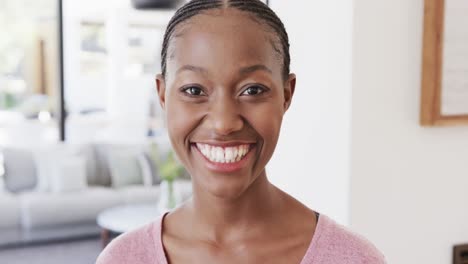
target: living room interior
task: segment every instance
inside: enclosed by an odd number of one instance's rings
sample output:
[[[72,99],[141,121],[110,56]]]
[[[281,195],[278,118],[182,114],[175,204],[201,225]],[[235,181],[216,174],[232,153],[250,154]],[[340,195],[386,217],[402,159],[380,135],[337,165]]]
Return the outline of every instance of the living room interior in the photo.
[[[69,0],[1,0],[0,5],[0,199],[0,263],[92,263],[111,239],[159,216],[161,211],[173,208],[191,196],[190,175],[176,162],[164,127],[165,119],[157,98],[154,77],[160,70],[160,49],[165,27],[181,1],[161,1],[161,5],[142,9],[138,0],[73,1]],[[285,116],[278,146],[267,168],[269,180],[302,202],[368,238],[384,253],[388,263],[458,263],[468,252],[468,211],[465,206],[468,199],[468,86],[461,85],[457,94],[433,121],[424,121],[425,89],[428,56],[427,21],[431,6],[445,4],[446,25],[460,29],[455,32],[468,40],[468,19],[447,19],[456,16],[456,10],[468,11],[468,5],[462,0],[368,0],[290,1],[268,0],[268,4],[284,22],[291,41],[291,69],[297,76],[297,87],[291,108]],[[451,56],[449,51],[444,51],[446,65],[454,58],[468,59],[468,48]],[[445,48],[450,47],[451,32],[447,26]],[[467,63],[460,66],[468,74]],[[467,78],[458,82],[468,84]]]

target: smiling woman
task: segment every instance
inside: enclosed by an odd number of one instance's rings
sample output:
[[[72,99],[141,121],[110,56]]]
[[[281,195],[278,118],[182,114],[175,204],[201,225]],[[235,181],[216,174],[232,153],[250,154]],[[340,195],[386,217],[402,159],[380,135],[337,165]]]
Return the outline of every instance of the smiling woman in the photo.
[[[126,234],[113,241],[98,258],[98,263],[322,263],[385,263],[383,256],[370,242],[352,233],[329,218],[308,208],[270,183],[265,172],[265,167],[272,156],[278,140],[283,118],[291,103],[296,83],[296,76],[290,72],[289,39],[282,22],[269,7],[259,0],[193,0],[179,9],[167,27],[162,52],[162,73],[156,77],[157,94],[167,117],[167,126],[172,146],[193,180],[193,197],[184,204],[144,227]]]

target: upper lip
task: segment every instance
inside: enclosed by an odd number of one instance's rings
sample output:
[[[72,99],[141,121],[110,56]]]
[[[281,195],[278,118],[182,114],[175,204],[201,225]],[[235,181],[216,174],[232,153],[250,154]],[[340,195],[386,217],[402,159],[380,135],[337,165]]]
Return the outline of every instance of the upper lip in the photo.
[[[194,141],[191,143],[197,143],[211,145],[213,146],[226,147],[234,146],[255,144],[257,142],[251,141],[220,141],[207,140],[203,141]]]

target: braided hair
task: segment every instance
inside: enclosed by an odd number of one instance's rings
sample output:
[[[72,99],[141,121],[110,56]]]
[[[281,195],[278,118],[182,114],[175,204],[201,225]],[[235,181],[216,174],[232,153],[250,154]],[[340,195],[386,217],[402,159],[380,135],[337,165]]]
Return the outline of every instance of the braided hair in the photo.
[[[281,49],[277,48],[274,42],[273,47],[278,54],[283,58],[283,77],[286,79],[290,72],[290,65],[289,42],[288,35],[282,22],[276,14],[264,3],[258,0],[191,0],[176,11],[175,15],[170,20],[165,33],[161,53],[161,63],[162,75],[166,76],[168,46],[175,31],[178,25],[203,12],[212,9],[234,8],[248,13],[253,16],[254,19],[269,27],[276,36],[281,45]]]

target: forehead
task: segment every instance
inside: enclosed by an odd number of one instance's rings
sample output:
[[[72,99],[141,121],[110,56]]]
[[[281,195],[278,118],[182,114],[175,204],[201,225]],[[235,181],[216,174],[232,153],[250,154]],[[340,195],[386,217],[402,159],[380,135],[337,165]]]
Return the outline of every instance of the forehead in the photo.
[[[207,11],[193,17],[186,22],[178,27],[169,46],[168,69],[168,73],[184,65],[195,65],[209,69],[217,69],[221,68],[232,71],[235,68],[257,64],[262,64],[268,67],[276,74],[276,69],[280,74],[281,68],[281,59],[274,47],[274,42],[275,35],[270,31],[268,26],[263,25],[249,14],[245,12],[230,8],[225,9],[217,9]]]

